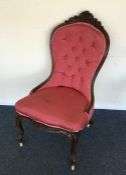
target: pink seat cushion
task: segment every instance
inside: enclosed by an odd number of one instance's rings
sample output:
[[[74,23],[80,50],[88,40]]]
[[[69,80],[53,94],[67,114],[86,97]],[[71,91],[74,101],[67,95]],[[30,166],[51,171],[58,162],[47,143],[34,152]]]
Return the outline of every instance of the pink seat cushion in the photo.
[[[54,127],[76,132],[84,128],[84,126],[88,123],[88,119],[84,112],[88,102],[84,96],[83,94],[82,94],[78,91],[72,88],[66,87],[49,87],[51,88],[46,88],[39,91],[31,95],[27,96],[20,100],[16,103],[16,111],[21,114],[38,122],[41,123]]]

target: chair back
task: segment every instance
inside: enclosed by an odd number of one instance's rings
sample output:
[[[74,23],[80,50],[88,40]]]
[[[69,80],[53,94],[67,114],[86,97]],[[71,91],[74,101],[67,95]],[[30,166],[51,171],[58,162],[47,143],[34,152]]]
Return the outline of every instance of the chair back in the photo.
[[[53,59],[53,68],[51,77],[47,83],[46,87],[58,86],[62,86],[74,88],[84,94],[89,102],[91,98],[91,90],[93,86],[93,82],[98,71],[106,58],[109,46],[109,38],[107,33],[101,25],[101,23],[96,20],[93,15],[86,11],[82,13],[78,16],[71,18],[63,24],[62,24],[55,28],[52,34],[51,39],[51,51]]]

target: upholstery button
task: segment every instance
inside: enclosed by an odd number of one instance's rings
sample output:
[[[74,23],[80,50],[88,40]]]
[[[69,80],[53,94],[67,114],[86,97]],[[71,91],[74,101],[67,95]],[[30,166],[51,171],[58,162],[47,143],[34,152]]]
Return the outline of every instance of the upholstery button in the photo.
[[[76,61],[80,59],[79,58],[77,55],[75,58]]]
[[[81,43],[82,40],[82,36],[81,35],[79,39]]]
[[[68,59],[68,55],[67,54],[63,56],[64,60],[67,60]]]
[[[67,39],[65,36],[62,40],[66,41]]]
[[[72,74],[71,76],[72,80],[75,76],[75,74]]]
[[[91,47],[96,48],[96,44],[94,40],[91,44]]]
[[[86,49],[84,48],[83,47],[82,52],[85,53]]]
[[[73,67],[70,65],[68,65],[68,69],[71,69]]]
[[[86,60],[85,61],[86,64],[89,64],[93,61]]]
[[[75,50],[75,46],[74,46],[71,48],[73,52]]]
[[[62,72],[62,75],[65,76],[66,76],[66,73]]]
[[[81,67],[79,67],[78,70],[78,72],[81,72],[83,68]]]
[[[84,82],[84,77],[80,77],[80,81],[83,82]]]

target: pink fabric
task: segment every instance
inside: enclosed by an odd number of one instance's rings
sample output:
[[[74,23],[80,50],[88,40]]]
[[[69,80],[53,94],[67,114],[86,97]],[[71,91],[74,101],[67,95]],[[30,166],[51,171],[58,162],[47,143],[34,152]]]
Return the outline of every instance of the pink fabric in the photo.
[[[46,84],[45,86],[42,86],[42,88],[55,86],[59,86],[61,85],[74,88],[78,90],[84,94],[88,100],[89,101],[90,101],[91,95],[91,81],[99,64],[100,63],[105,51],[106,44],[104,35],[97,29],[91,25],[86,23],[74,23],[76,24],[72,24],[64,26],[56,30],[53,35],[51,42],[52,54],[54,61],[55,67],[54,65],[54,70],[53,74],[51,78]]]
[[[50,126],[64,129],[76,132],[81,130],[90,120],[92,116],[93,112],[93,106],[87,115],[85,111],[87,104],[89,104],[91,100],[91,82],[96,70],[102,59],[106,48],[106,43],[104,35],[97,29],[90,24],[84,23],[79,22],[79,23],[70,24],[59,28],[54,32],[51,40],[51,44],[52,56],[54,60],[54,68],[53,73],[50,80],[36,92],[20,100],[16,104],[16,111],[36,121]],[[64,86],[62,88],[57,86]]]
[[[79,92],[74,89],[65,87],[54,87],[52,88],[46,88],[33,94],[26,97],[20,100],[16,103],[16,111],[38,122],[52,126],[64,129],[69,131],[73,131],[75,132],[79,131],[89,122],[88,118],[84,112],[86,107],[88,103],[85,97]]]

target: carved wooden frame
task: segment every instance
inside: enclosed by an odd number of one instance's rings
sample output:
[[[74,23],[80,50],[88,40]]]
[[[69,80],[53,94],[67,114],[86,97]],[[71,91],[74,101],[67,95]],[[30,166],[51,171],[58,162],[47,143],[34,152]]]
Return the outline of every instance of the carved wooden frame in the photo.
[[[104,35],[106,40],[106,49],[104,55],[100,64],[98,67],[94,76],[91,83],[91,102],[86,111],[84,111],[88,113],[92,107],[92,106],[94,103],[94,83],[98,73],[102,66],[107,56],[110,44],[110,42],[109,35],[101,24],[101,22],[96,19],[89,11],[85,11],[76,16],[70,18],[66,21],[55,28],[54,29],[52,33],[51,38],[52,38],[53,33],[60,27],[70,24],[80,22],[88,23],[92,25],[96,28],[100,30]],[[46,131],[56,133],[61,133],[66,135],[69,137],[71,144],[70,155],[71,161],[70,168],[73,172],[76,168],[76,148],[78,137],[81,131],[77,132],[70,132],[65,130],[52,127],[39,123],[29,118],[22,115],[23,114],[16,113],[16,127],[17,127],[19,131],[19,135],[18,140],[20,146],[23,146],[23,140],[24,132],[22,124],[22,121],[23,119],[31,121],[34,124],[39,127],[40,127]],[[50,79],[53,72],[53,69],[54,63],[52,58],[52,71],[48,79],[47,79],[36,87],[30,92],[31,94],[34,93]],[[92,119],[87,126],[91,126],[93,123]]]

